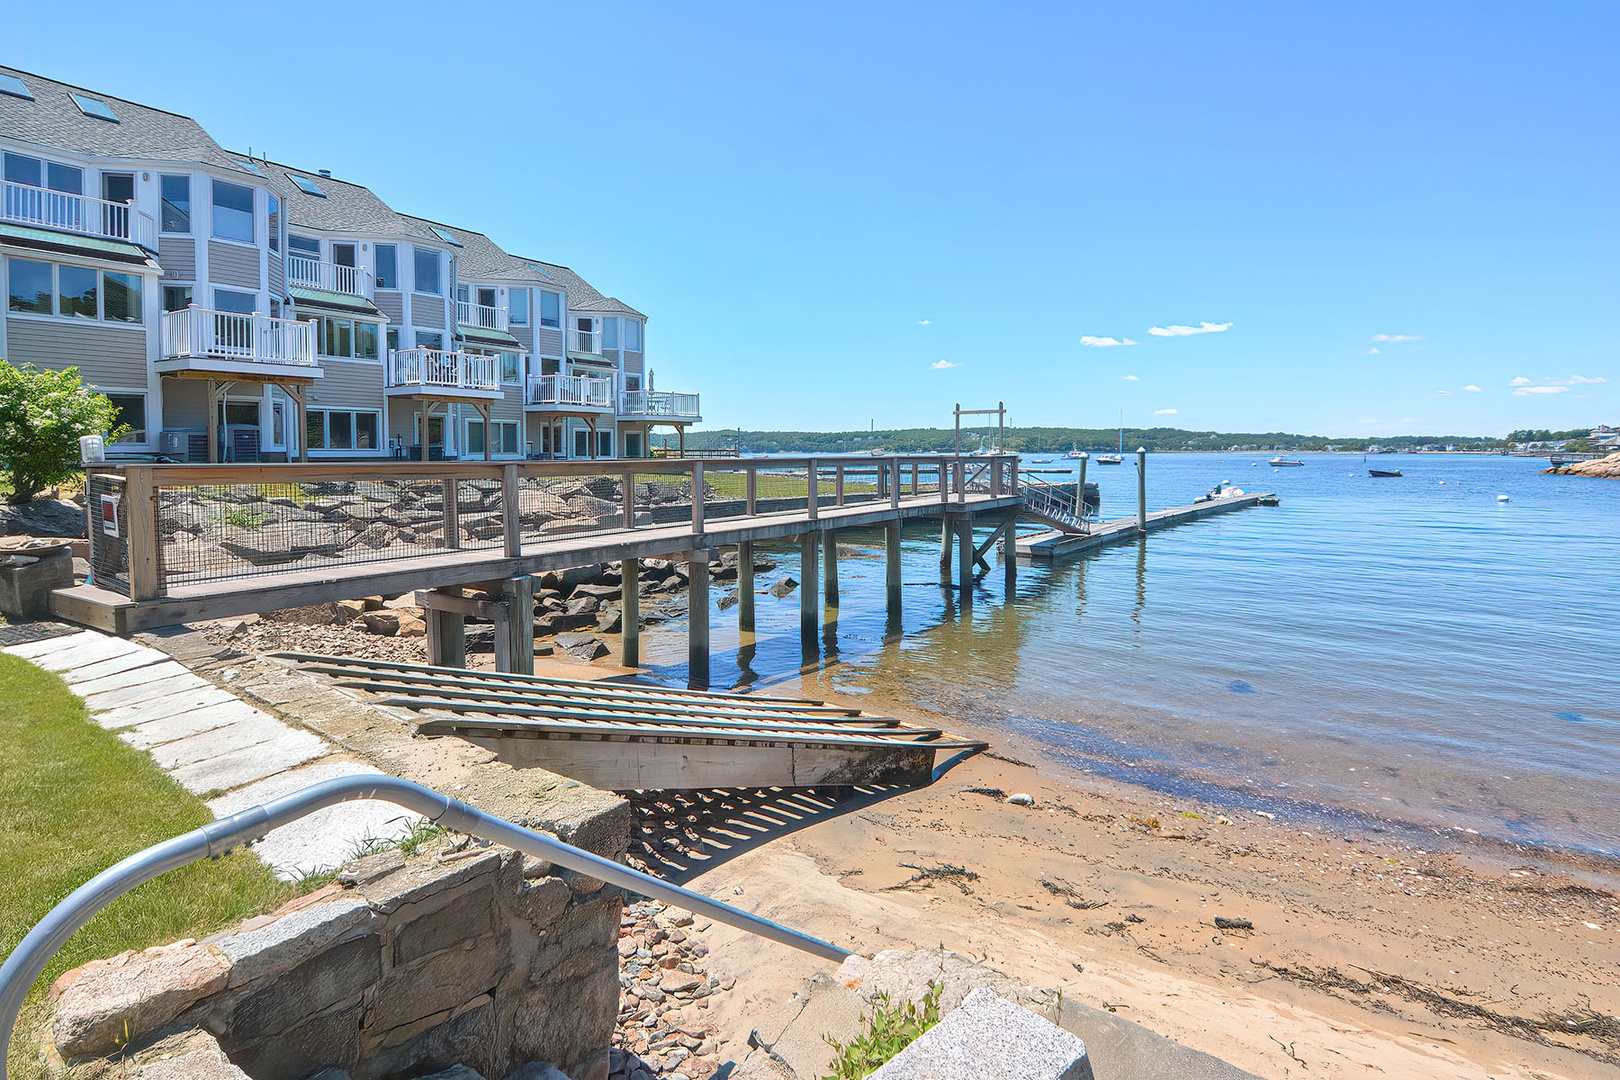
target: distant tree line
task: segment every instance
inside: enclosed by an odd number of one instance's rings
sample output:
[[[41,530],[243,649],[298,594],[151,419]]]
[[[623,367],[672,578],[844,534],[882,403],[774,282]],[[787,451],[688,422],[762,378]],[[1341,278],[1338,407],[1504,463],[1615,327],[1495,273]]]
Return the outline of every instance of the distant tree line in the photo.
[[[1503,449],[1511,440],[1471,435],[1409,435],[1372,438],[1303,435],[1280,432],[1228,433],[1167,428],[1126,428],[1122,442],[1127,453],[1140,446],[1154,452],[1259,450],[1296,451],[1331,450],[1360,451],[1374,446],[1397,450],[1453,446],[1463,449]],[[886,453],[918,453],[949,452],[955,448],[956,433],[951,429],[912,428],[843,432],[714,430],[690,432],[685,439],[687,447],[700,450],[733,449],[740,442],[745,453],[841,454],[879,450]],[[1006,450],[1025,454],[1060,453],[1076,448],[1092,453],[1118,451],[1121,436],[1118,428],[1021,427],[1006,429]],[[962,430],[961,449],[966,452],[994,443],[996,433],[981,427]],[[1513,433],[1511,441],[1532,441],[1517,437],[1525,433]]]

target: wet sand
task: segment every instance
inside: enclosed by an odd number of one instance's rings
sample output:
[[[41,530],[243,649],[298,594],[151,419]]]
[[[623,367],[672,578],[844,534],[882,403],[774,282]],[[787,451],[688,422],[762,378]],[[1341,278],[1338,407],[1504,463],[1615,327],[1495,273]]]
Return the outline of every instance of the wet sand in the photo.
[[[1620,1077],[1620,874],[1613,865],[1422,832],[1382,832],[1177,798],[1036,763],[1039,748],[870,697],[850,703],[988,739],[993,750],[959,764],[929,788],[855,799],[821,810],[812,796],[754,805],[701,843],[666,844],[667,833],[649,838],[654,867],[696,888],[860,952],[940,945],[980,959],[1027,983],[1050,986],[1264,1076]],[[740,981],[717,1017],[739,1061],[752,1017],[825,966],[812,958],[715,926],[709,933],[716,974]],[[1248,920],[1254,929],[1217,929],[1215,918]],[[1030,809],[1005,803],[1012,791],[1034,796]]]

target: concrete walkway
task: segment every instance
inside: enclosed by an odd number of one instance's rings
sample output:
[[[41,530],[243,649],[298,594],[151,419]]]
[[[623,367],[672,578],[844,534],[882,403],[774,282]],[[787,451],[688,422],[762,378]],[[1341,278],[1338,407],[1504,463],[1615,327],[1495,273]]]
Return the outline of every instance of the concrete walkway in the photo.
[[[92,719],[136,749],[145,750],[176,781],[203,800],[217,819],[318,782],[340,776],[380,773],[375,767],[338,752],[316,734],[293,727],[249,705],[156,650],[93,630],[0,648],[63,678],[84,701]],[[252,848],[281,879],[292,880],[338,867],[374,842],[406,836],[421,817],[386,802],[359,801],[328,808],[270,833]]]

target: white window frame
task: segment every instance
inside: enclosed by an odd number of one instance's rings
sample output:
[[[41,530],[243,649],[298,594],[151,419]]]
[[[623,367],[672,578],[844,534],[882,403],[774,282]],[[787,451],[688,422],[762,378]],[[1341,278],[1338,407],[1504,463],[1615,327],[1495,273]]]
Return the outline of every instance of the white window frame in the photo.
[[[210,178],[210,238],[221,242],[248,247],[257,247],[257,210],[258,204],[257,189],[249,185],[239,184],[217,178]],[[219,231],[220,217],[218,213],[219,206],[216,193],[221,185],[244,190],[250,194],[250,208],[248,212],[250,223],[250,235],[248,239],[221,235]],[[240,209],[232,212],[241,213]]]
[[[149,283],[145,276],[125,271],[113,271],[80,263],[64,262],[11,255],[6,257],[7,302],[3,313],[5,317],[29,320],[49,320],[81,324],[90,323],[106,326],[144,330],[146,325],[144,305]],[[19,311],[10,308],[11,265],[18,262],[33,263],[48,266],[51,271],[50,312]],[[62,314],[60,310],[60,271],[64,267],[88,271],[96,276],[96,311],[93,317]],[[134,320],[106,319],[106,276],[109,272],[132,278],[139,282],[141,292],[136,305],[140,317]]]
[[[309,408],[304,419],[304,426],[306,433],[310,419],[320,416],[322,437],[320,447],[311,444],[306,448],[310,454],[379,454],[388,450],[381,410],[373,409]],[[356,442],[358,434],[358,418],[363,415],[369,415],[375,418],[374,435],[375,446],[369,448],[352,447],[338,448],[331,446],[331,427],[330,418],[331,414],[346,414],[349,418],[350,442]]]

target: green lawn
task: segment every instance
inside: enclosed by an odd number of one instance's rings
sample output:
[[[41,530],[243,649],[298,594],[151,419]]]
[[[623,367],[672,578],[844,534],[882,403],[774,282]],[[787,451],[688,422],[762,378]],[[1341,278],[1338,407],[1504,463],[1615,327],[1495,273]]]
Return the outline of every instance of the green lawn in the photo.
[[[86,718],[82,704],[60,679],[16,658],[0,654],[0,883],[0,955],[5,955],[50,908],[93,875],[138,850],[205,824],[212,818],[205,806],[159,770],[145,753],[133,750]],[[280,904],[300,890],[278,880],[250,853],[239,853],[175,871],[138,889],[109,906],[68,942],[36,986],[20,1032],[40,1020],[43,992],[60,972],[85,961],[186,937],[201,936]],[[15,1053],[9,1062],[15,1078],[39,1075],[31,1054]]]

